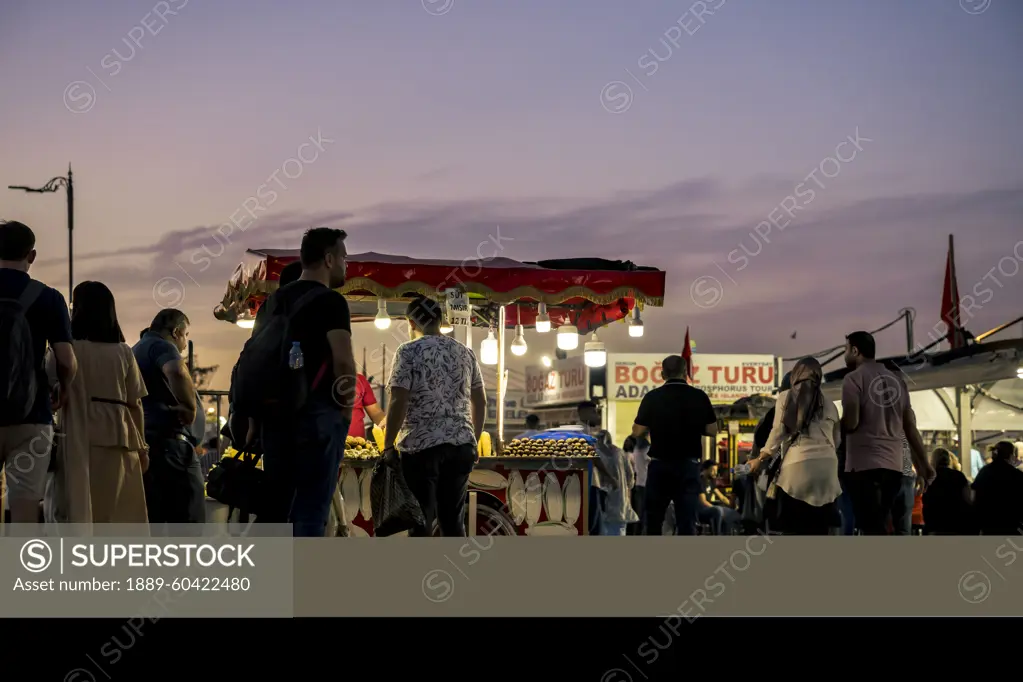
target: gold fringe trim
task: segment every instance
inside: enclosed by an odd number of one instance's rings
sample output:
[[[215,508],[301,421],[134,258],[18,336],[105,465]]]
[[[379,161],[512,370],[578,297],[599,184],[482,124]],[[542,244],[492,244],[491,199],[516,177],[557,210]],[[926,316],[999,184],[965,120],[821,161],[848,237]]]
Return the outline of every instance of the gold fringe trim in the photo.
[[[609,305],[623,298],[634,298],[642,311],[646,305],[663,307],[663,297],[650,297],[630,287],[619,287],[608,293],[598,294],[583,286],[575,286],[554,294],[542,292],[534,287],[524,286],[499,294],[481,284],[462,282],[461,286],[471,298],[481,298],[496,304],[505,305],[523,299],[529,299],[549,305],[557,305],[577,297],[599,305]],[[248,308],[248,300],[255,296],[268,296],[278,288],[278,282],[250,278],[237,286],[230,285],[221,303],[214,312],[214,316],[219,320],[236,321],[239,315]],[[368,291],[376,297],[400,300],[414,294],[440,298],[442,293],[426,283],[409,281],[396,288],[386,288],[367,278],[353,278],[337,291],[342,294],[354,298],[363,298],[351,292]]]
[[[496,292],[480,283],[462,282],[458,286],[470,294],[474,294],[496,304],[509,304],[522,299],[529,299],[549,305],[557,305],[574,298],[581,298],[600,305],[609,305],[622,298],[633,298],[642,303],[658,307],[663,306],[663,297],[650,297],[632,287],[619,287],[607,293],[599,294],[583,286],[574,286],[555,294],[545,293],[534,287],[526,286],[516,288],[508,292]],[[384,287],[367,278],[356,278],[346,282],[339,292],[345,294],[356,291],[369,291],[378,297],[395,298],[416,294],[438,298],[442,293],[426,283],[413,281],[402,283],[401,287],[391,288]]]

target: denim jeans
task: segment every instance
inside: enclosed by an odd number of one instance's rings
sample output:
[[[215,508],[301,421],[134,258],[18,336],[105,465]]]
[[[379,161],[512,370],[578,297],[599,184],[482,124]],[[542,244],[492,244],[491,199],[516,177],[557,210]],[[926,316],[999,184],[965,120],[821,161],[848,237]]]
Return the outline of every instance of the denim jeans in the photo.
[[[851,496],[847,489],[847,485],[843,477],[839,476],[842,488],[842,493],[836,501],[841,517],[841,534],[847,536],[853,535],[855,531],[855,521]]]
[[[602,535],[613,536],[626,536],[627,523],[616,523],[604,521],[602,523]]]
[[[262,523],[294,524],[294,537],[324,537],[332,500],[338,481],[338,473],[344,454],[346,438],[349,426],[337,406],[331,403],[312,403],[291,423],[267,423],[262,426],[263,464],[266,475],[267,493],[262,516],[256,519]]]
[[[902,487],[892,506],[892,522],[894,535],[912,535],[912,516],[915,500],[916,477],[911,476],[903,476]]]
[[[701,507],[698,512],[698,521],[701,523],[706,523],[710,524],[714,535],[730,535],[735,525],[741,523],[741,515],[733,509],[720,505],[714,505],[710,507]]]

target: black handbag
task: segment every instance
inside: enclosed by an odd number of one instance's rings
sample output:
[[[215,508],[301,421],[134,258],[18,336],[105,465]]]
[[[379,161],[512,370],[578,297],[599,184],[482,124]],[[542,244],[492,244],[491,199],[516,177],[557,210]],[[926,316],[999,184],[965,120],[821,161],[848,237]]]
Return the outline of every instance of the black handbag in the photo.
[[[385,537],[426,526],[425,517],[417,499],[404,480],[400,460],[393,451],[378,459],[372,474],[370,486],[370,497],[375,537]]]
[[[207,496],[227,506],[229,520],[235,509],[243,516],[254,515],[258,516],[264,503],[266,492],[266,481],[265,472],[256,466],[260,458],[260,454],[249,454],[247,447],[235,457],[224,457],[209,472],[206,487]]]

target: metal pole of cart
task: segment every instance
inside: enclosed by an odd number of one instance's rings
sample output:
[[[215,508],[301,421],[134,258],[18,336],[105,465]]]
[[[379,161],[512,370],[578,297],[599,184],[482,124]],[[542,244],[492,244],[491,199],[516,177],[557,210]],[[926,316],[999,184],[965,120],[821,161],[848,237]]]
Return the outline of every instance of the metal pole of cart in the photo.
[[[497,410],[497,431],[498,453],[503,452],[504,446],[504,397],[506,389],[505,364],[505,344],[506,308],[502,305],[498,312],[498,354],[497,377],[497,398],[496,402]]]

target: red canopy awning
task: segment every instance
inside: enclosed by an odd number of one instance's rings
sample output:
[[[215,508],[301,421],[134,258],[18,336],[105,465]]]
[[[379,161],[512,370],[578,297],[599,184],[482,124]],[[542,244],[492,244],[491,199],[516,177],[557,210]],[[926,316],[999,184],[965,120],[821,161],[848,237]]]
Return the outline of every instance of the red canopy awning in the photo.
[[[387,254],[365,253],[348,256],[347,283],[338,290],[353,302],[353,320],[369,318],[376,313],[376,299],[399,303],[420,295],[441,299],[447,289],[461,289],[469,295],[480,316],[474,322],[480,326],[488,326],[494,318],[493,309],[501,305],[507,306],[507,325],[512,328],[520,320],[524,326],[533,326],[537,315],[537,303],[545,303],[553,325],[576,324],[582,333],[627,317],[635,304],[663,306],[666,273],[657,269],[640,267],[628,262],[593,259],[580,259],[526,263],[503,258],[454,260],[417,259]],[[233,321],[245,312],[254,313],[265,297],[276,288],[282,267],[298,258],[298,250],[249,250],[261,262],[247,275],[241,265],[229,285],[227,295],[215,314],[218,318]],[[359,307],[360,301],[373,304]]]

